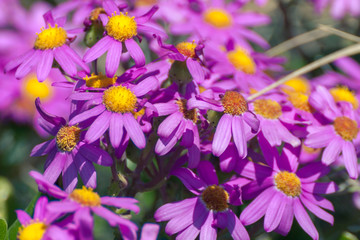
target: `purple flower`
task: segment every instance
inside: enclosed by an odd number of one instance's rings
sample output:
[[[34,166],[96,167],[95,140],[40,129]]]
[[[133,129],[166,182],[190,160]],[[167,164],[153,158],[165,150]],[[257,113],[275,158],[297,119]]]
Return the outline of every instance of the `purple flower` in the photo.
[[[53,239],[70,240],[74,239],[68,232],[61,227],[53,223],[62,215],[60,214],[56,214],[48,210],[48,201],[46,197],[40,197],[35,206],[33,219],[25,211],[19,210],[16,211],[18,220],[22,224],[18,231],[17,239],[34,239],[51,240]]]
[[[111,226],[118,226],[120,231],[125,239],[136,239],[137,226],[129,220],[124,218],[112,212],[102,205],[107,205],[130,210],[139,213],[139,207],[135,204],[138,200],[131,198],[109,197],[107,196],[101,197],[90,188],[83,187],[82,189],[75,189],[70,193],[66,193],[56,186],[47,181],[40,173],[31,170],[30,174],[36,181],[40,189],[54,198],[61,199],[61,201],[54,201],[49,203],[47,209],[54,214],[74,213],[74,221],[78,226],[81,239],[92,239],[93,219],[91,213],[94,213],[108,221]]]
[[[74,50],[69,47],[67,41],[68,37],[66,32],[63,27],[64,23],[63,18],[54,20],[50,11],[44,15],[44,18],[47,28],[43,28],[36,38],[33,49],[8,63],[5,67],[5,71],[9,71],[17,67],[15,74],[15,78],[22,78],[28,74],[36,66],[37,77],[40,82],[44,81],[48,75],[52,67],[54,58],[59,64],[63,70],[71,76],[75,76],[77,73],[76,65],[78,65],[86,71],[89,72],[89,67],[83,63],[81,59]]]
[[[339,109],[330,93],[322,86],[318,86],[315,92],[312,93],[310,97],[310,102],[312,106],[323,113],[326,118],[332,121],[332,124],[320,126],[309,126],[307,129],[309,133],[304,142],[306,146],[314,148],[321,148],[325,147],[322,157],[322,162],[328,165],[332,163],[342,154],[341,158],[342,158],[350,177],[355,179],[358,177],[357,164],[357,157],[355,149],[355,145],[359,145],[360,138],[358,124],[356,120],[355,112],[354,112],[350,103],[343,103]]]
[[[31,153],[31,156],[39,156],[48,155],[45,165],[45,169],[44,176],[49,182],[54,183],[58,178],[61,173],[64,187],[67,192],[71,192],[76,186],[78,181],[77,176],[79,172],[84,184],[89,187],[96,188],[96,172],[92,163],[94,162],[100,165],[107,166],[111,166],[113,162],[112,158],[105,151],[86,142],[81,135],[81,129],[75,125],[68,125],[64,118],[51,115],[45,112],[40,105],[40,100],[36,99],[36,107],[42,118],[40,124],[44,130],[56,138],[49,140],[34,147]]]
[[[169,221],[164,231],[169,235],[178,234],[176,239],[192,240],[197,238],[200,233],[200,239],[210,239],[215,240],[217,236],[217,228],[227,228],[234,239],[250,239],[246,230],[237,217],[229,207],[229,204],[234,205],[241,205],[241,196],[240,187],[248,183],[248,180],[239,178],[219,185],[215,170],[210,162],[201,162],[197,170],[200,177],[195,175],[192,171],[186,168],[178,168],[172,173],[182,180],[187,189],[197,196],[174,203],[165,204],[156,211],[154,217],[158,221]]]
[[[266,141],[259,142],[267,164],[261,163],[261,165],[253,162],[243,161],[235,169],[240,175],[255,180],[243,188],[243,197],[248,199],[256,197],[242,212],[240,218],[241,222],[245,225],[249,225],[257,221],[264,216],[264,228],[266,232],[276,231],[283,235],[287,235],[291,228],[294,216],[302,228],[314,239],[320,239],[316,229],[304,207],[323,220],[333,224],[334,219],[332,215],[322,209],[333,211],[333,205],[320,195],[336,192],[337,188],[334,182],[314,182],[319,178],[327,174],[329,170],[326,166],[320,163],[316,163],[310,164],[298,170],[298,159],[293,149],[286,144],[283,150],[283,154],[279,156],[277,149],[270,146]]]
[[[321,12],[329,5],[331,5],[331,10],[330,8],[331,16],[336,19],[340,19],[344,17],[347,13],[349,13],[354,17],[356,17],[360,15],[360,4],[359,0],[349,0],[345,1],[341,0],[311,0],[314,2],[316,11]]]
[[[86,52],[83,59],[86,63],[91,62],[98,58],[106,52],[107,52],[106,65],[105,63],[106,75],[111,78],[115,73],[119,66],[123,45],[124,44],[131,57],[134,59],[136,67],[141,67],[145,65],[145,57],[143,51],[133,37],[138,37],[138,31],[143,32],[150,32],[162,36],[166,35],[165,33],[147,23],[155,12],[159,8],[155,6],[144,15],[135,17],[131,17],[121,12],[116,4],[111,0],[107,0],[103,2],[103,7],[107,14],[107,16],[100,14],[100,18],[105,26],[106,34],[102,39]]]
[[[205,97],[197,99],[191,98],[188,102],[188,108],[190,109],[194,108],[205,109],[205,110],[209,109],[220,112],[224,112],[224,114],[221,118],[217,126],[213,140],[212,151],[215,156],[220,156],[228,146],[232,137],[239,155],[242,158],[246,157],[247,153],[247,144],[245,124],[249,126],[252,132],[257,132],[259,128],[259,121],[253,113],[248,108],[248,104],[244,97],[240,93],[233,91],[226,91],[224,95],[222,95],[220,101],[205,98]]]

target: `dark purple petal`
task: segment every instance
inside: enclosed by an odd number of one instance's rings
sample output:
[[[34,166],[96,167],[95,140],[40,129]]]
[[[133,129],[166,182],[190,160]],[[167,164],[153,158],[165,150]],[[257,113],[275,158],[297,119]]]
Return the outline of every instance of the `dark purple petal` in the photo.
[[[206,188],[206,183],[193,173],[190,169],[184,168],[178,168],[172,172],[172,175],[174,175],[180,179],[188,190],[192,192],[197,195]]]
[[[63,172],[62,177],[63,183],[63,187],[65,191],[65,192],[69,193],[73,191],[74,190],[76,186],[78,181],[77,176],[77,169],[73,160],[73,158],[71,154],[67,154],[67,159],[62,172]]]
[[[30,156],[34,157],[37,156],[42,156],[47,154],[56,146],[56,142],[55,139],[53,139],[37,145],[32,149]]]
[[[142,50],[138,44],[134,39],[130,38],[130,39],[125,40],[125,45],[131,57],[134,59],[136,67],[140,67],[144,66],[146,61],[145,56]]]
[[[208,185],[219,185],[218,180],[216,173],[216,171],[212,164],[208,161],[201,161],[197,169],[197,172],[200,178]]]
[[[323,164],[319,162],[315,162],[317,163],[311,163],[305,166],[297,171],[296,174],[301,180],[303,182],[313,182],[318,179],[325,175],[329,172],[330,169]]]
[[[78,153],[80,154],[86,159],[99,165],[106,166],[111,166],[113,162],[112,158],[110,156],[107,152],[100,148],[94,146],[90,144],[83,144],[79,149]]]
[[[126,113],[123,115],[123,119],[125,130],[126,128],[127,133],[130,137],[133,142],[138,148],[142,149],[144,148],[146,144],[146,140],[143,132],[139,124],[131,113]]]
[[[245,228],[241,222],[231,210],[228,210],[226,213],[227,217],[227,221],[226,224],[229,231],[233,239],[246,240],[250,240],[249,234],[247,232]]]
[[[48,113],[43,109],[41,105],[40,100],[39,98],[36,98],[35,103],[36,108],[38,112],[41,116],[42,118],[51,123],[55,126],[57,127],[59,125],[64,125],[66,124],[66,120],[64,118],[53,115],[52,115]]]
[[[108,111],[104,111],[103,113],[98,116],[89,128],[87,132],[86,131],[85,140],[89,143],[91,143],[95,141],[101,137],[107,130],[109,127],[111,116],[112,113]]]
[[[330,194],[336,192],[338,189],[337,185],[333,182],[316,182],[312,183],[303,183],[301,188],[310,193],[321,194]]]
[[[54,57],[53,52],[52,50],[44,50],[41,55],[40,60],[37,66],[37,78],[39,82],[43,82],[47,77],[49,74],[52,67]]]
[[[86,207],[78,209],[75,214],[74,219],[75,224],[78,226],[79,230],[78,230],[80,239],[89,240],[93,240],[93,227],[94,229],[93,217],[90,212],[90,209]]]

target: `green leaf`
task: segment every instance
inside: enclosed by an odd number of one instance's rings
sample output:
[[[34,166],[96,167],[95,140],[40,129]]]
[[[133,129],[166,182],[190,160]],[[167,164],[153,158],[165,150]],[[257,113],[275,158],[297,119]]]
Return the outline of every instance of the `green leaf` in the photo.
[[[19,228],[21,225],[19,221],[20,220],[16,220],[9,228],[7,233],[6,236],[7,236],[6,239],[11,240],[15,240],[17,239],[17,235]],[[31,216],[32,216],[34,209],[36,203],[38,199],[41,195],[41,194],[39,191],[34,197],[26,208],[25,211],[26,212]]]
[[[1,218],[0,219],[0,240],[4,240],[6,236],[7,230],[7,224],[6,220],[5,220]]]

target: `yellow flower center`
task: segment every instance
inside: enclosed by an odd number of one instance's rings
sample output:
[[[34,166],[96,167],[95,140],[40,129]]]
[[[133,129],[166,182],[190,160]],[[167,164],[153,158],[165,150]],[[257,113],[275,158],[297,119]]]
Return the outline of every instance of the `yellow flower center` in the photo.
[[[211,8],[213,9],[209,9],[204,13],[203,18],[204,16],[204,21],[213,26],[217,28],[224,28],[228,27],[232,25],[232,18],[230,14],[224,10],[223,9],[215,8]]]
[[[354,109],[357,109],[359,105],[359,103],[355,96],[356,95],[345,86],[339,86],[341,87],[337,87],[330,89],[330,93],[333,97],[336,103],[337,102],[344,101],[348,102],[352,105]]]
[[[94,9],[93,9],[90,14],[90,19],[91,21],[95,21],[98,20],[99,15],[103,13],[106,13],[104,9],[105,8],[98,7]]]
[[[254,74],[256,71],[256,65],[254,61],[250,55],[243,49],[239,48],[234,49],[236,50],[231,51],[228,53],[227,54],[228,59],[233,66],[238,70],[242,71],[247,74]]]
[[[108,110],[114,112],[120,113],[133,112],[136,106],[137,100],[136,96],[135,95],[132,91],[127,88],[123,86],[114,86],[104,91],[103,96],[103,103],[107,109]]]
[[[211,210],[218,211],[222,211],[226,210],[229,206],[228,205],[229,196],[227,192],[221,187],[216,185],[213,185],[208,187],[202,192],[201,196],[203,201],[208,209]]]
[[[19,229],[17,237],[18,240],[41,240],[45,232],[46,232],[47,226],[46,224],[42,222],[35,221],[25,226],[21,226]]]
[[[75,126],[63,126],[58,132],[56,136],[56,141],[58,148],[62,150],[63,151],[69,152],[72,151],[79,141],[80,139],[80,135],[81,131],[79,127]]]
[[[87,76],[84,78],[82,78],[86,81],[86,85],[87,87],[98,88],[106,88],[112,85],[114,85],[117,79],[117,76],[112,77],[114,78],[109,78],[104,75],[101,74],[101,73],[98,75],[94,75],[96,74],[92,73],[91,76]]]
[[[282,192],[286,195],[292,197],[298,197],[301,193],[301,183],[300,179],[296,176],[296,174],[288,172],[289,171],[282,171],[278,173],[277,173],[274,178],[276,188]]]
[[[311,154],[313,154],[321,151],[321,148],[312,148],[307,146],[303,144],[302,147],[305,152]]]
[[[288,94],[288,99],[292,104],[295,108],[305,111],[310,112],[314,112],[314,110],[309,103],[308,98],[309,100],[309,96],[305,94],[298,92],[293,92]]]
[[[135,6],[138,7],[147,6],[151,6],[156,4],[159,2],[156,0],[138,0],[135,2]]]
[[[58,27],[58,25],[55,25],[55,27],[51,27],[49,23],[49,27],[45,29],[46,28],[41,28],[41,32],[37,33],[37,37],[35,41],[34,47],[37,49],[43,50],[52,49],[59,47],[60,47],[66,43],[67,36],[66,32],[62,27]]]
[[[224,113],[230,114],[233,115],[240,115],[246,111],[248,110],[248,106],[247,102],[243,96],[239,93],[234,91],[226,91],[224,96],[222,97],[221,102],[224,108]]]
[[[187,100],[185,99],[180,99],[182,100],[177,100],[176,102],[179,107],[179,111],[182,112],[183,115],[185,119],[187,119],[192,120],[195,124],[198,120],[197,113],[196,109],[187,110]]]
[[[282,88],[283,91],[288,94],[292,92],[297,92],[305,94],[308,94],[310,91],[310,85],[306,79],[301,77],[298,77],[291,79],[284,83],[284,85],[287,87]]]
[[[268,119],[277,119],[282,115],[282,111],[281,107],[279,103],[273,100],[269,99],[261,99],[254,101],[254,112]]]
[[[359,131],[358,126],[358,124],[353,120],[347,117],[343,116],[341,117],[337,117],[334,121],[334,128],[337,134],[343,138],[344,140],[351,141],[357,137]]]
[[[25,79],[24,85],[23,86],[23,90],[26,95],[33,101],[35,98],[39,97],[40,99],[45,101],[50,98],[53,94],[53,90],[50,83],[49,84],[49,80],[45,80],[44,82],[39,82],[34,74],[29,74]]]
[[[84,186],[83,185],[82,189],[76,189],[71,193],[69,194],[69,198],[79,203],[83,206],[93,207],[102,205],[101,204],[101,200],[99,195],[95,192],[94,193],[92,188],[87,188]]]
[[[176,47],[179,52],[186,57],[194,58],[195,56],[195,49],[197,45],[193,42],[182,42],[178,44],[177,43]]]
[[[139,117],[143,116],[145,113],[145,108],[143,108],[137,111],[133,111],[132,113],[135,119],[137,119]]]
[[[117,40],[122,42],[133,37],[138,34],[137,33],[137,24],[133,17],[129,17],[126,12],[126,14],[120,13],[120,15],[116,15],[116,11],[109,19],[107,24],[105,27],[107,34]]]

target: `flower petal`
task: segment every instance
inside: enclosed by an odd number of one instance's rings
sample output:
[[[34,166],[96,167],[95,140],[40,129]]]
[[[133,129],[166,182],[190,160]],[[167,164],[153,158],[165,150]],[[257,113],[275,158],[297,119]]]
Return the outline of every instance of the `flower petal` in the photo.
[[[136,67],[141,67],[145,65],[146,61],[145,56],[142,50],[138,44],[134,39],[130,38],[130,39],[125,40],[125,45],[131,57],[134,59]]]
[[[131,113],[125,113],[123,116],[123,118],[124,126],[128,134],[133,142],[138,148],[142,149],[145,147],[146,143],[145,135],[144,134],[139,124]]]
[[[230,140],[232,136],[231,132],[232,120],[232,116],[228,115],[229,114],[224,114],[221,118],[217,126],[212,145],[212,151],[215,156],[220,156],[225,150],[229,144]]]

